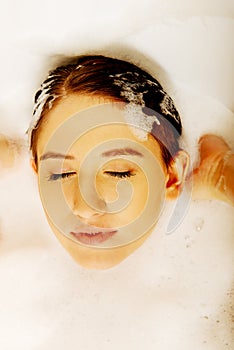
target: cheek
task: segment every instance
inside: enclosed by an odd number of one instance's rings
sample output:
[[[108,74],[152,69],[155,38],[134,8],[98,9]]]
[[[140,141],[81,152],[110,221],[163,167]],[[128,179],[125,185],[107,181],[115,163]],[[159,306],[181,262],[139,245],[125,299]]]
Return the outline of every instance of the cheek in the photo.
[[[130,178],[126,178],[124,181],[131,190],[131,194],[127,199],[128,205],[123,207],[116,215],[121,218],[121,222],[126,224],[133,221],[143,213],[147,206],[149,200],[151,200],[149,194],[149,189],[153,190],[157,199],[158,197],[157,206],[159,207],[161,206],[162,198],[164,198],[162,194],[164,191],[165,183],[160,176],[158,180],[156,175],[155,178],[155,184],[151,184],[150,189],[148,179],[146,175],[142,170],[134,176]],[[106,201],[106,203],[119,200],[119,197],[126,197],[123,189],[118,188],[118,181],[114,178],[108,177],[104,177],[100,175],[97,178],[96,186],[97,192],[100,197]],[[129,195],[129,191],[125,190],[127,191]],[[126,198],[124,198],[125,203]],[[155,208],[157,212],[157,208],[155,207]]]
[[[68,206],[69,206],[72,212],[74,210],[75,200],[77,198],[80,196],[79,190],[77,177],[75,175],[74,178],[72,178],[66,181],[62,184],[62,189],[65,200]]]

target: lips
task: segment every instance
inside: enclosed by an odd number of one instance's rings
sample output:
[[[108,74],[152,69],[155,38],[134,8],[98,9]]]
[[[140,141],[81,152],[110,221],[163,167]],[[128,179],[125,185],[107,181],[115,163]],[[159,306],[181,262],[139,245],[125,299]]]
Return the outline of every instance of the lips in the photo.
[[[99,227],[99,231],[92,231],[89,229],[85,230],[89,232],[87,232],[81,231],[83,232],[70,232],[71,235],[75,238],[81,243],[89,245],[94,245],[102,243],[107,240],[111,238],[113,235],[117,233],[117,230],[106,230],[100,231],[100,229]]]

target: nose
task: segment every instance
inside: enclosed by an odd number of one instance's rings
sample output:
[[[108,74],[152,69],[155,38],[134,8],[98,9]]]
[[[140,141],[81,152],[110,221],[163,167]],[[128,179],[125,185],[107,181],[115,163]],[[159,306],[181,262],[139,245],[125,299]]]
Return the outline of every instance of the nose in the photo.
[[[93,193],[92,195],[87,193],[86,194],[87,199],[86,197],[85,199],[79,190],[78,190],[75,195],[73,199],[73,203],[72,208],[74,215],[81,217],[79,218],[87,219],[96,218],[103,215],[105,211],[106,207],[106,205],[105,201],[101,199],[98,195]]]

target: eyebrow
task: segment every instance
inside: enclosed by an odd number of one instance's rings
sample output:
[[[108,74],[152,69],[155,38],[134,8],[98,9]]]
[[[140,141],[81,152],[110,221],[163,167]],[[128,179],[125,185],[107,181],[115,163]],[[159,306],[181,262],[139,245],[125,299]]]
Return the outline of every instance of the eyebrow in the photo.
[[[71,155],[64,154],[52,152],[48,152],[44,154],[40,157],[40,160],[55,159],[66,159],[71,160],[75,159],[75,157]]]
[[[120,149],[114,149],[107,151],[103,152],[101,155],[101,156],[106,157],[116,156],[123,155],[131,155],[143,157],[143,154],[138,151],[131,148],[124,148]]]
[[[101,156],[106,157],[116,156],[123,155],[130,155],[143,157],[143,154],[138,151],[131,148],[124,148],[120,149],[113,149],[102,153]],[[74,160],[75,158],[74,156],[70,155],[52,152],[47,152],[40,157],[40,161],[50,159],[59,159]]]

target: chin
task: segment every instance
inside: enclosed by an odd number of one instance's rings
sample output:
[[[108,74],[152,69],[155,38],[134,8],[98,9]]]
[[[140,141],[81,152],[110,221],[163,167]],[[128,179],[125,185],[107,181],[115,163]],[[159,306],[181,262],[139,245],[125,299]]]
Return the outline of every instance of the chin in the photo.
[[[84,268],[92,270],[107,270],[113,268],[122,262],[126,258],[119,259],[115,261],[106,259],[93,259],[87,258],[87,260],[80,260],[80,259],[73,256],[73,258],[78,264]]]
[[[60,239],[60,241],[71,256],[77,263],[83,267],[88,269],[99,270],[106,270],[114,267],[119,264],[135,251],[136,248],[131,247],[130,245],[116,248],[108,249],[100,249],[88,247],[81,246],[68,239],[71,242],[66,242],[66,245],[64,245],[64,238],[62,243]]]
[[[59,232],[54,228],[51,227],[55,235],[62,245],[76,262],[81,266],[87,269],[100,270],[106,270],[114,267],[119,264],[129,256],[137,249],[139,248],[151,233],[151,230],[145,235],[139,239],[125,246],[118,247],[109,249],[101,249],[90,247],[86,247],[79,244],[70,239]]]
[[[65,249],[78,264],[83,267],[88,269],[99,270],[104,270],[112,268],[119,264],[129,256],[137,247],[131,244],[126,246],[108,249],[101,249],[90,247],[86,247],[79,244],[70,239],[59,232],[53,228],[53,231],[59,241]]]

